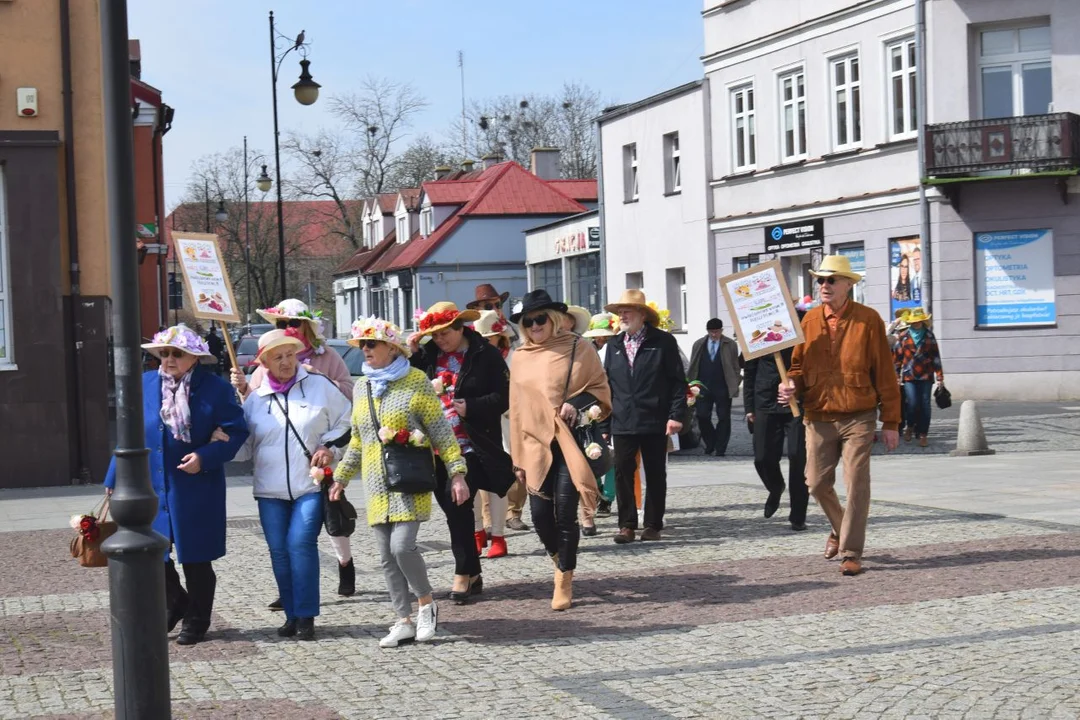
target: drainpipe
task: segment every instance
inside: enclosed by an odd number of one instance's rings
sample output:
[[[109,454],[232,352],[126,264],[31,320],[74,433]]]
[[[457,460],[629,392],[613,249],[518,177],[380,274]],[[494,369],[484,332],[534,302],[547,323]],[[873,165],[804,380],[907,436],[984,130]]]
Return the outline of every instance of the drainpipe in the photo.
[[[75,183],[75,160],[73,130],[73,97],[70,14],[69,0],[59,0],[62,67],[66,221],[69,262],[70,297],[72,317],[70,342],[74,350],[74,371],[70,379],[75,400],[74,429],[76,452],[76,475],[71,484],[84,484],[93,482],[86,461],[87,438],[86,433],[87,414],[82,384],[84,370],[82,323],[82,306],[80,280],[77,198]]]
[[[606,258],[606,233],[603,173],[602,129],[601,118],[596,118],[596,125],[597,186],[598,190],[599,229],[601,238],[600,249],[601,296],[600,303],[601,310],[607,303],[608,293]]]
[[[928,118],[927,91],[928,73],[926,41],[926,0],[916,0],[915,8],[917,80],[918,164],[919,188],[920,233],[923,259],[923,270],[921,303],[928,314],[932,311],[933,283],[933,261],[929,202],[927,196],[925,182],[927,178],[927,128]]]
[[[157,109],[155,125],[151,138],[152,169],[153,177],[153,195],[156,242],[158,246],[157,263],[157,322],[158,326],[167,324],[166,320],[167,312],[163,298],[162,276],[165,270],[165,255],[161,251],[162,240],[161,217],[161,197],[159,181],[161,147],[165,121],[165,106],[163,102]]]

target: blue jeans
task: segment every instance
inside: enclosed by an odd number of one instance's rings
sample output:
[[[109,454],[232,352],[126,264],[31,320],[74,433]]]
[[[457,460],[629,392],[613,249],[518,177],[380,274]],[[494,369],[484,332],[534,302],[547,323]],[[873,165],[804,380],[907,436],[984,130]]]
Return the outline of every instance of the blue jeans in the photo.
[[[263,498],[257,498],[260,520],[270,552],[272,565],[281,600],[287,619],[312,618],[319,615],[320,599],[319,583],[320,567],[317,539],[323,524],[322,494],[315,492],[300,497],[293,501]]]
[[[934,384],[934,380],[917,380],[904,383],[905,412],[904,417],[906,424],[912,431],[917,438],[927,436],[930,423],[932,389]]]

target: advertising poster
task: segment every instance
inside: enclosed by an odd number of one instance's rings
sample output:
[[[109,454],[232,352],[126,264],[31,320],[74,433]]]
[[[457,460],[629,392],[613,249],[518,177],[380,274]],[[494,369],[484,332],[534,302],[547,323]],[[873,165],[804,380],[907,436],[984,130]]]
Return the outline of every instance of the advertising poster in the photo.
[[[893,317],[898,310],[920,307],[922,303],[922,282],[923,276],[921,238],[915,237],[889,239],[890,263],[890,309]]]
[[[193,313],[196,318],[222,322],[239,322],[233,291],[226,271],[216,235],[196,233],[181,233],[173,232],[177,255],[192,304]]]
[[[780,261],[774,260],[725,277],[720,280],[721,289],[736,327],[736,336],[745,359],[749,360],[801,344],[804,340],[801,326],[787,286],[782,277]]]
[[[1048,229],[975,233],[977,325],[981,327],[1001,327],[1051,325],[1056,322],[1055,292],[1052,231]]]
[[[853,299],[857,302],[865,304],[866,270],[865,251],[863,243],[835,246],[832,254],[847,257],[850,263],[852,271],[862,275],[863,279],[853,287]]]

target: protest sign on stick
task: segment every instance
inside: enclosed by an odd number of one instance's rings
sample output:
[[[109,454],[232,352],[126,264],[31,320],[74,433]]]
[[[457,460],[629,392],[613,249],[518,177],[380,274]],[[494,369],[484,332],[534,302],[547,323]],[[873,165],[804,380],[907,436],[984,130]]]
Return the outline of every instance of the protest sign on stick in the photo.
[[[184,282],[195,318],[219,322],[232,367],[237,367],[235,352],[225,322],[240,322],[233,290],[222,256],[217,236],[213,234],[178,232],[174,230],[173,235],[175,251],[182,270]]]

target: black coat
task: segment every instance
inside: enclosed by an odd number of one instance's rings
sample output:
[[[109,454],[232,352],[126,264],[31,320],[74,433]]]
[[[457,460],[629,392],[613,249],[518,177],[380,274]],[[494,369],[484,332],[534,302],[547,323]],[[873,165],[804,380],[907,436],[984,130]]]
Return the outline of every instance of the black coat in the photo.
[[[466,401],[466,417],[462,418],[462,422],[484,471],[485,478],[468,477],[470,484],[480,489],[492,491],[503,497],[515,480],[512,460],[502,446],[502,416],[509,408],[509,370],[499,350],[472,329],[464,328],[464,334],[469,343],[454,391],[454,399]],[[429,378],[434,378],[437,371],[436,363],[440,352],[433,340],[411,357],[411,364],[425,372]]]
[[[789,405],[781,405],[776,401],[781,378],[773,356],[769,354],[753,360],[746,361],[744,369],[743,390],[745,413],[782,414],[791,414]],[[790,368],[793,347],[780,351],[786,368]]]
[[[686,393],[687,381],[677,342],[671,334],[649,326],[642,344],[637,353],[632,372],[627,358],[625,346],[625,333],[621,333],[609,342],[605,355],[605,367],[612,393],[611,433],[615,435],[664,434],[669,420],[685,423],[687,419]]]

